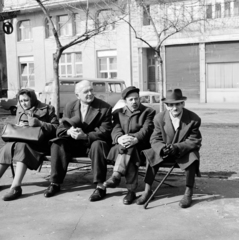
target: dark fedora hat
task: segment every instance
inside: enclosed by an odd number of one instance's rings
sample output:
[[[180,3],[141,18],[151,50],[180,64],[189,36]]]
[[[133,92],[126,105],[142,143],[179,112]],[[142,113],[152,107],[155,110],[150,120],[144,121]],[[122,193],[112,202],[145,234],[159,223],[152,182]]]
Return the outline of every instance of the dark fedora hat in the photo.
[[[174,89],[172,90],[168,90],[166,93],[166,98],[162,98],[162,102],[167,103],[176,103],[185,101],[188,98],[184,96],[183,97],[181,89]]]
[[[131,93],[135,92],[139,94],[139,91],[141,91],[137,88],[133,86],[129,86],[131,87],[127,87],[127,88],[123,90],[122,95],[122,99],[126,99],[127,96]]]
[[[71,118],[63,118],[61,122],[62,122],[62,124],[66,127],[72,127],[70,126],[76,127],[80,127],[82,123],[81,124],[81,120],[80,117],[76,116],[75,116]]]

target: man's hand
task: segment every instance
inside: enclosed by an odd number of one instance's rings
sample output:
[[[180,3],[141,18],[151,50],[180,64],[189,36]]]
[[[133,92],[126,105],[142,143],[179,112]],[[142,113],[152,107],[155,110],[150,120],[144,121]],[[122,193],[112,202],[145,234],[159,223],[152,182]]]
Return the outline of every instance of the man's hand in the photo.
[[[73,139],[78,140],[85,140],[87,139],[87,135],[85,134],[81,128],[77,128],[71,127],[71,128],[67,130],[67,135],[71,136]]]
[[[162,158],[167,158],[169,156],[173,156],[177,154],[179,150],[178,147],[172,144],[167,145],[167,143],[163,149],[162,147]]]
[[[171,143],[170,148],[169,156],[173,156],[177,155],[179,151],[178,147],[172,144]]]
[[[118,143],[123,146],[123,147],[128,148],[138,143],[138,139],[136,137],[128,135],[127,133],[126,135],[124,135],[118,138]]]
[[[40,120],[34,117],[32,117],[28,115],[28,125],[31,127],[35,127],[42,126],[42,124]]]

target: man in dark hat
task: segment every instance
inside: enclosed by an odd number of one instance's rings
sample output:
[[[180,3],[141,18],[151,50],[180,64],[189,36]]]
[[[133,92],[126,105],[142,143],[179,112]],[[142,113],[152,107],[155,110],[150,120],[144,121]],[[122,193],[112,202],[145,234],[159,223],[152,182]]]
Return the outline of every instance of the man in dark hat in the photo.
[[[115,164],[113,174],[103,185],[107,188],[114,188],[119,185],[122,176],[125,176],[128,192],[126,196],[123,200],[123,204],[130,204],[137,198],[135,193],[138,182],[138,167],[140,164],[140,154],[141,150],[149,148],[149,138],[153,131],[153,119],[155,114],[154,110],[141,104],[139,96],[139,89],[131,85],[122,92],[122,97],[125,101],[125,106],[117,110],[113,113],[114,125],[111,136],[113,141],[113,145],[107,158],[108,160],[115,161]]]
[[[201,124],[201,119],[194,113],[184,108],[186,97],[183,96],[181,89],[167,90],[166,97],[162,99],[166,106],[166,110],[157,114],[154,119],[155,128],[150,140],[151,148],[143,151],[148,162],[146,171],[145,182],[145,190],[141,197],[136,202],[140,205],[146,203],[146,202],[152,194],[151,187],[161,163],[165,161],[176,162],[182,170],[185,170],[186,174],[186,190],[182,199],[179,204],[181,208],[186,208],[190,206],[192,201],[193,189],[195,178],[195,174],[199,174],[199,150],[201,146],[202,137],[199,128]]]
[[[68,164],[73,156],[89,156],[92,161],[93,181],[96,185],[96,189],[90,197],[90,201],[95,201],[100,200],[106,196],[106,190],[102,183],[106,180],[107,167],[106,158],[108,154],[111,141],[110,134],[112,129],[111,114],[111,106],[107,103],[95,97],[94,96],[91,81],[83,80],[77,84],[76,83],[75,92],[78,99],[67,104],[64,110],[63,119],[57,130],[57,139],[52,140],[51,151],[51,175],[50,179],[51,183],[47,190],[43,193],[45,197],[49,197],[53,196],[60,191],[60,184],[62,184],[66,174]]]

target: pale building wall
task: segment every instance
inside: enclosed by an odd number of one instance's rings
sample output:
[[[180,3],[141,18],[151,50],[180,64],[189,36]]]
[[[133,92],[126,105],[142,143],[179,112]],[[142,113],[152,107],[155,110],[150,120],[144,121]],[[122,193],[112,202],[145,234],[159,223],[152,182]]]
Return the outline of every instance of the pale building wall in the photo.
[[[30,56],[34,57],[35,77],[35,91],[40,92],[44,89],[45,83],[51,81],[53,78],[53,55],[56,50],[56,46],[54,38],[45,38],[45,16],[39,11],[26,12],[18,16],[16,20],[14,20],[14,31],[12,35],[7,36],[7,50],[8,54],[7,61],[9,66],[11,66],[8,71],[9,81],[9,95],[14,97],[20,85],[19,75],[20,77],[19,61],[19,57]],[[129,36],[129,31],[127,26],[121,26],[121,25],[111,32],[107,32],[89,40],[85,43],[79,44],[65,50],[64,53],[78,51],[82,52],[83,64],[83,77],[90,78],[97,78],[97,52],[105,50],[117,50],[117,78],[124,80],[127,86],[131,84],[130,73]],[[17,41],[17,23],[22,20],[26,20],[27,19],[31,20],[32,32],[32,40],[26,41]],[[63,45],[75,38],[75,36],[71,37],[61,37],[60,39]],[[61,10],[52,10],[50,15],[61,15],[66,13]]]
[[[0,22],[0,98],[2,97],[6,97],[6,90],[5,90],[7,87],[7,72],[6,57],[5,40],[5,35],[2,29],[3,22]],[[3,4],[3,0],[0,0],[0,13],[2,12]]]
[[[239,22],[239,16],[234,16],[233,7],[234,2],[231,0],[231,17],[224,17],[224,0],[220,0],[222,3],[222,17],[215,20],[215,9],[212,10],[213,15],[213,19],[208,19],[204,22],[205,18],[202,14],[205,14],[205,5],[199,5],[195,10],[195,17],[200,15],[203,20],[191,25],[188,29],[171,36],[164,42],[163,47],[172,46],[172,45],[199,44],[199,58],[200,67],[199,65],[200,75],[200,97],[199,101],[202,103],[211,102],[238,102],[239,88],[229,89],[207,89],[207,82],[206,59],[205,47],[208,43],[217,42],[228,42],[239,41],[239,34],[238,30]],[[157,46],[157,39],[152,25],[142,26],[142,12],[135,17],[135,25],[138,31],[139,35],[143,37],[151,46]],[[145,62],[146,68],[142,66],[141,74],[142,82],[147,82],[147,59],[147,55],[143,53],[148,47],[148,45],[137,39],[137,45],[138,49],[143,48],[137,52],[140,54],[141,63]],[[159,16],[162,17],[166,10],[154,4],[151,8],[156,24],[157,29],[162,31],[162,26],[160,26]],[[212,3],[213,9],[218,0],[209,0],[204,3]],[[137,61],[134,60],[135,67],[136,68]],[[164,60],[164,69],[167,68]],[[138,13],[141,10],[137,9]],[[165,77],[165,81],[167,81],[166,76]],[[193,3],[197,3],[194,0]]]

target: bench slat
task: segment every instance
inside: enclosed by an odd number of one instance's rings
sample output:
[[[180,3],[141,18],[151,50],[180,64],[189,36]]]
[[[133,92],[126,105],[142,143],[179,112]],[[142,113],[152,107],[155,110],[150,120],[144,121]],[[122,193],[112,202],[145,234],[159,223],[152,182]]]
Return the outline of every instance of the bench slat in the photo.
[[[87,164],[91,164],[91,159],[87,157],[73,157],[70,162],[70,163],[74,163]],[[44,161],[51,161],[51,156],[45,156],[43,160]]]

